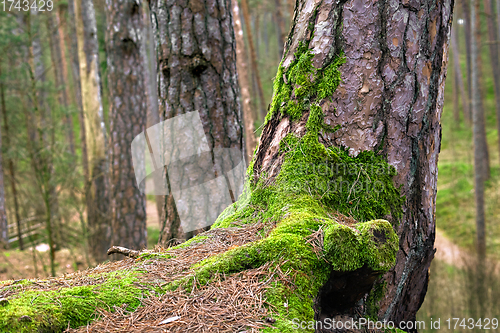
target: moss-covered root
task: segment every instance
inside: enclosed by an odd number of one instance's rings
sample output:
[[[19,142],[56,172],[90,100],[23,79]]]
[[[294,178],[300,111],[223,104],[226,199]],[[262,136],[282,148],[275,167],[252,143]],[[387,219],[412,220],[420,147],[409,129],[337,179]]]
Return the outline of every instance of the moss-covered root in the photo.
[[[324,245],[325,257],[335,271],[352,271],[360,268],[365,265],[375,272],[385,272],[395,264],[396,254],[398,250],[398,238],[389,222],[382,220],[374,220],[369,222],[359,223],[351,227],[341,224],[335,224],[330,226],[325,230],[324,241]]]
[[[395,258],[398,247],[398,239],[389,222],[382,220],[376,220],[347,226],[327,217],[305,211],[297,211],[291,210],[266,237],[258,241],[232,249],[220,255],[209,258],[197,264],[193,275],[170,285],[173,290],[182,285],[185,289],[191,289],[193,284],[207,284],[218,276],[233,273],[260,266],[267,262],[272,262],[269,278],[271,287],[266,294],[268,303],[272,305],[271,310],[276,321],[274,326],[282,332],[293,332],[293,318],[307,321],[314,320],[315,301],[321,290],[334,276],[344,276],[349,272],[357,272],[361,269],[368,271],[373,278],[364,293],[354,296],[356,302],[369,290],[377,277],[389,269],[395,262]]]

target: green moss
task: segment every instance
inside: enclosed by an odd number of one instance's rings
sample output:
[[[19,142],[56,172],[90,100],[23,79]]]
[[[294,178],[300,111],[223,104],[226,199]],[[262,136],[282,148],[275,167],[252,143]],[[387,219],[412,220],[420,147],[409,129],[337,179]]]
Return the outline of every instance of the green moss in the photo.
[[[131,312],[140,305],[140,300],[143,296],[142,290],[133,285],[137,280],[136,273],[128,271],[117,271],[112,273],[107,273],[105,283],[94,285],[78,286],[46,291],[42,290],[26,290],[9,298],[9,304],[0,308],[0,332],[61,332],[69,326],[73,328],[86,325],[98,315],[97,309],[113,310],[113,306],[127,305],[126,309]],[[20,322],[19,317],[26,316],[31,317],[31,322]]]

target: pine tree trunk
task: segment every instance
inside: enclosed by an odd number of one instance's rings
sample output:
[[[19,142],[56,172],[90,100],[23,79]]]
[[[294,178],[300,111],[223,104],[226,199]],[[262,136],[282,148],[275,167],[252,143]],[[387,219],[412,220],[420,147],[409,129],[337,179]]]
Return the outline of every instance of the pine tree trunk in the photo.
[[[464,116],[464,120],[467,122],[470,118],[471,119],[469,106],[468,95],[465,90],[463,81],[463,77],[460,64],[460,54],[457,39],[456,30],[452,26],[451,38],[451,42],[453,55],[453,59],[454,71],[456,74],[458,89],[460,93],[462,102],[462,107]]]
[[[396,265],[383,277],[387,284],[386,292],[379,304],[378,317],[396,322],[414,320],[426,292],[429,276],[428,269],[434,254],[435,224],[435,202],[437,187],[437,159],[440,145],[441,127],[439,123],[443,105],[443,97],[448,55],[448,37],[452,19],[452,1],[437,3],[425,0],[408,4],[352,0],[345,2],[324,1],[306,8],[306,0],[297,1],[296,14],[282,60],[283,69],[278,72],[275,88],[292,84],[284,74],[289,67],[296,64],[295,53],[307,46],[312,55],[312,64],[322,74],[344,52],[347,62],[340,67],[342,82],[333,94],[328,89],[321,98],[317,94],[314,108],[321,107],[327,126],[341,126],[335,133],[323,134],[321,141],[324,145],[349,147],[349,153],[354,156],[363,151],[376,151],[387,159],[396,169],[395,183],[406,197],[401,223],[396,229],[400,239]],[[272,182],[279,174],[284,158],[279,142],[290,132],[300,137],[308,132],[308,110],[296,96],[300,91],[291,94],[289,103],[275,90],[267,123],[263,131],[253,165],[254,178],[265,183]],[[304,115],[297,114],[297,105]]]
[[[58,95],[58,104],[63,110],[63,117],[65,125],[65,129],[69,147],[69,151],[73,156],[75,153],[73,127],[72,117],[69,113],[68,106],[69,106],[67,92],[65,76],[65,70],[66,62],[64,56],[63,58],[62,40],[60,40],[60,34],[61,24],[56,14],[51,11],[47,13],[46,18],[47,27],[51,52],[51,56],[52,66],[54,70],[55,85]]]
[[[252,74],[255,78],[259,99],[260,113],[261,119],[264,119],[267,110],[260,76],[254,44],[253,40],[253,36],[250,21],[250,13],[247,0],[242,0],[241,2],[242,12],[244,19],[245,30],[250,51],[250,58],[251,62]]]
[[[495,22],[494,11],[495,9],[492,0],[484,0],[484,8],[487,19],[488,33],[489,41],[488,43],[490,51],[490,59],[493,77],[495,93],[495,105],[497,120],[497,126],[499,147],[498,148],[500,152],[500,72],[499,53],[498,36],[496,27]]]
[[[4,178],[2,162],[2,134],[0,130],[0,250],[5,249],[9,247],[8,224],[5,201],[5,197]],[[1,111],[5,116],[6,112],[4,92],[4,85],[0,78],[0,107],[3,109]],[[0,61],[0,76],[1,78],[1,63]],[[22,242],[19,244],[22,245]]]
[[[146,3],[143,3],[143,19],[144,25],[143,38],[141,42],[141,55],[145,63],[144,77],[147,90],[147,100],[148,102],[146,127],[147,129],[160,122],[160,119],[158,111],[158,99],[156,74],[157,70],[153,41],[152,29],[149,12],[149,9]],[[155,200],[157,211],[158,219],[159,223],[163,213],[163,205],[165,201],[164,195],[158,195],[158,188],[160,184],[154,182],[155,192],[157,193],[155,196]],[[161,222],[159,226],[161,227]]]
[[[105,130],[102,100],[102,90],[99,66],[97,31],[94,6],[92,0],[75,1],[76,33],[78,44],[78,53],[80,69],[80,76],[82,95],[82,103],[84,114],[85,134],[88,159],[89,175],[89,185],[87,193],[86,191],[89,244],[92,257],[99,262],[107,259],[106,253],[111,241],[111,229],[109,209],[109,178]]]
[[[245,146],[247,161],[248,163],[252,158],[257,142],[255,135],[254,121],[255,123],[254,115],[251,106],[250,89],[248,75],[248,69],[246,61],[245,42],[244,43],[243,31],[239,14],[239,9],[237,1],[232,1],[232,7],[233,23],[234,27],[236,44],[236,58],[238,74],[238,78],[241,94],[241,101],[245,130]]]
[[[165,120],[193,111],[198,111],[210,150],[217,148],[237,148],[243,152],[243,138],[242,117],[240,108],[236,66],[236,51],[230,2],[226,0],[195,0],[185,3],[162,1],[150,3],[154,31],[159,72],[158,78],[159,104],[160,115]],[[186,239],[198,231],[184,233],[172,191],[166,197],[159,243],[165,246],[173,239]],[[166,175],[169,186],[172,181]]]
[[[147,69],[147,61],[141,52],[144,42],[144,27],[142,3],[130,0],[111,0],[106,2],[107,29],[106,33],[109,95],[110,105],[110,149],[111,175],[110,179],[111,187],[112,244],[138,250],[146,248],[147,244],[146,211],[146,197],[137,184],[132,159],[131,145],[134,138],[145,130],[147,115],[147,96],[146,77],[144,73]]]
[[[479,34],[478,14],[479,4],[479,0],[471,0],[471,24],[475,28],[475,32],[471,37],[471,51],[472,73],[472,90],[473,102],[472,102],[474,152],[475,180],[476,223],[477,247],[478,256],[483,259],[486,254],[485,220],[484,201],[484,164],[486,159],[483,134],[484,130],[484,114],[481,105],[481,93],[479,84],[480,76],[478,65],[479,42],[477,38]]]
[[[21,251],[24,250],[24,244],[21,231],[20,219],[18,197],[17,190],[16,177],[15,173],[14,164],[11,157],[7,157],[7,161],[10,179],[11,189],[14,206],[14,213],[15,221],[17,228],[17,232],[19,248]],[[10,147],[10,137],[9,124],[7,115],[7,111],[5,99],[5,87],[3,83],[4,82],[0,82],[0,105],[3,116],[4,121],[3,125],[5,137],[5,143],[6,147]]]
[[[471,34],[472,30],[471,25],[471,13],[469,5],[469,0],[461,0],[461,5],[463,10],[465,25],[465,34],[466,56],[466,64],[467,84],[467,88],[469,105],[468,109],[472,111],[472,94],[471,71],[471,65],[472,67],[471,58]],[[468,123],[472,123],[472,113],[471,111],[466,119]]]
[[[278,53],[279,59],[281,59],[283,54],[283,50],[286,31],[285,30],[284,17],[283,19],[281,1],[279,0],[275,0],[274,3],[275,7],[274,16],[275,20],[277,37],[278,49]]]
[[[484,102],[484,97],[485,93],[484,86],[484,79],[482,75],[483,72],[482,67],[482,56],[480,50],[480,46],[482,45],[481,38],[480,1],[475,1],[475,19],[473,34],[475,35],[476,45],[476,53],[475,62],[471,62],[477,73],[477,89],[478,96],[477,105],[478,109],[477,114],[477,118],[480,144],[481,145],[477,148],[481,150],[482,160],[481,165],[481,171],[484,182],[490,178],[490,162],[488,144],[487,144]]]

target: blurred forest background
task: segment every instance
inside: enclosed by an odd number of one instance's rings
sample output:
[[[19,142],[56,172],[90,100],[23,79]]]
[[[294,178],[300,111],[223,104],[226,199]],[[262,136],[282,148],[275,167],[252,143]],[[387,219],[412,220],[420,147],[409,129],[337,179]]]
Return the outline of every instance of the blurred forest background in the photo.
[[[80,4],[63,0],[46,3],[45,11],[0,10],[0,107],[1,153],[0,192],[0,241],[5,249],[0,251],[0,280],[60,275],[93,266],[106,259],[93,236],[98,237],[100,232],[91,224],[100,217],[87,215],[88,207],[94,205],[98,190],[91,189],[100,175],[93,172],[90,158],[107,152],[95,147],[111,144],[109,107],[108,66],[106,50],[106,3],[102,0],[83,0]],[[441,319],[442,328],[449,317],[500,317],[500,147],[500,64],[500,0],[475,1],[475,7],[467,0],[456,2],[450,45],[444,109],[442,119],[442,140],[438,177],[436,256],[431,267],[431,279],[426,299],[419,313],[418,320]],[[282,47],[292,19],[294,2],[290,0],[240,0],[233,11],[238,47],[238,64],[243,108],[250,108],[250,126],[257,139],[272,95],[272,82],[281,58]],[[156,64],[148,10],[145,6],[142,53],[147,73],[143,98],[148,98],[147,128],[160,120],[156,98]],[[164,197],[147,196],[147,247],[154,248],[159,240]],[[474,122],[472,111],[475,101],[484,115],[484,123],[480,117]],[[94,114],[85,114],[86,105],[96,105]],[[474,157],[481,157],[480,167],[474,168]],[[96,68],[84,75],[85,68],[94,64]],[[478,254],[484,268],[478,272]],[[474,44],[479,52],[474,62]],[[465,327],[457,327],[456,331],[465,331]],[[83,12],[84,22],[77,14]],[[477,85],[472,78],[477,73]],[[484,218],[479,205],[484,207]]]

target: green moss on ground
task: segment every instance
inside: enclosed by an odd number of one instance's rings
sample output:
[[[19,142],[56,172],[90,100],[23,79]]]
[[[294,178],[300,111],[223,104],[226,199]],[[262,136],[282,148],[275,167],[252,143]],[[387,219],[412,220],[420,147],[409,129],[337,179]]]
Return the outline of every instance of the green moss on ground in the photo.
[[[134,271],[115,271],[104,275],[106,280],[101,284],[80,286],[66,287],[55,290],[26,290],[8,298],[9,302],[6,306],[0,307],[0,332],[61,332],[69,326],[75,328],[86,325],[98,316],[98,309],[111,310],[115,305],[120,307],[126,304],[126,311],[134,311],[140,304],[140,299],[144,296],[143,291],[133,284],[139,281]]]

